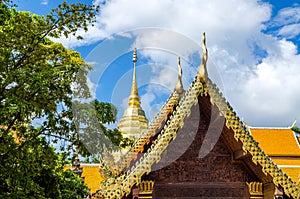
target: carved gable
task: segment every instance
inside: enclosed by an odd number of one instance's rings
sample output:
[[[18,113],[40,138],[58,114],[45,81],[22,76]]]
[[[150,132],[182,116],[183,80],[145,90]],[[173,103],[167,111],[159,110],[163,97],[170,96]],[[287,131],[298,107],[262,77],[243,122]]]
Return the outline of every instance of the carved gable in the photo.
[[[214,108],[209,107],[204,109],[202,104],[192,107],[191,115],[186,119],[184,127],[180,129],[176,138],[169,145],[165,151],[160,162],[152,167],[158,170],[152,171],[146,178],[155,180],[154,187],[153,198],[196,198],[203,197],[222,198],[226,197],[239,198],[245,198],[249,192],[247,188],[246,182],[254,181],[258,180],[253,175],[248,173],[244,165],[233,160],[232,153],[225,143],[224,138],[220,137],[216,138],[208,134],[209,129],[215,132],[216,128],[209,122],[217,120],[218,111]],[[199,157],[199,153],[201,146],[213,149],[204,157]],[[196,122],[198,127],[195,134],[194,128]],[[199,101],[203,100],[207,101],[210,98],[200,98]],[[182,155],[177,159],[175,159],[180,153]],[[199,115],[199,111],[201,116],[199,121]],[[204,142],[207,146],[203,146]],[[216,143],[213,141],[217,139]]]

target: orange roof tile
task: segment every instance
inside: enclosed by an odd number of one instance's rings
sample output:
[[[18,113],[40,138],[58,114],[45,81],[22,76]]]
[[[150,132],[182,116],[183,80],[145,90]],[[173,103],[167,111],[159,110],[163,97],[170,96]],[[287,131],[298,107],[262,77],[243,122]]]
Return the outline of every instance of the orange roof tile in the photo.
[[[300,166],[300,156],[299,159],[291,159],[286,157],[278,159],[279,158],[272,157],[272,161],[276,163],[278,165],[291,165],[291,166],[293,165]]]
[[[265,152],[267,154],[270,156],[299,156],[300,158],[300,150],[297,139],[294,134],[294,133],[291,129],[285,128],[280,129],[274,128],[250,128],[251,133],[254,138]]]
[[[95,193],[100,187],[101,183],[102,183],[103,179],[100,175],[99,170],[99,164],[81,164],[81,166],[83,169],[82,177],[84,177],[84,181],[90,190],[91,193]],[[72,168],[70,167],[72,166],[66,166],[63,168],[68,169]]]
[[[289,176],[290,176],[293,181],[295,182],[299,182],[300,169],[299,166],[294,168],[292,167],[283,167],[279,166],[282,170],[284,172]]]
[[[295,182],[299,182],[300,166],[300,154],[299,141],[292,130],[287,128],[277,129],[279,128],[250,128],[251,133],[255,140],[259,143],[260,147],[264,150],[266,154],[270,156],[275,164],[276,164]]]
[[[291,177],[291,179],[295,182],[299,182],[299,177],[298,177],[300,173],[300,157],[296,159],[293,159],[285,157],[280,157],[282,158],[272,158],[273,162],[275,162],[282,170],[284,172]]]

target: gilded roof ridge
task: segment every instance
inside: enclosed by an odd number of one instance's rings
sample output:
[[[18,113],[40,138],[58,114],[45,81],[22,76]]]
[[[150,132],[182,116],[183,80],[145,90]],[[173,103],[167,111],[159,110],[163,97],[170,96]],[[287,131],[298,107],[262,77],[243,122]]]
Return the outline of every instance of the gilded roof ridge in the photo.
[[[137,153],[142,151],[140,150],[142,150],[145,143],[149,142],[149,137],[154,135],[156,131],[156,129],[160,128],[161,122],[166,119],[166,117],[172,110],[174,105],[178,104],[179,99],[182,97],[185,91],[183,88],[182,81],[182,70],[180,62],[180,57],[178,57],[178,78],[177,83],[174,90],[169,97],[162,107],[161,109],[155,116],[146,129],[143,130],[139,137],[134,144],[124,156],[120,158],[118,162],[115,164],[111,164],[111,166],[115,167],[114,171],[116,175],[123,171],[124,168],[129,166],[131,160],[136,158]],[[137,61],[136,50],[137,49],[135,49],[133,57],[133,61],[135,62]],[[135,73],[134,71],[133,79],[135,79]],[[136,81],[133,81],[133,85],[134,83]]]
[[[165,118],[174,102],[173,98],[176,97],[173,92],[169,97],[165,104],[163,105],[161,109],[150,123],[148,127],[144,130],[141,132],[140,136],[129,150],[117,163],[117,164],[121,171],[130,164],[130,160],[134,159],[136,157],[137,153],[141,151],[140,146],[144,146],[145,142],[149,142],[149,137],[155,134],[156,130],[160,127],[161,123]]]
[[[146,129],[144,129],[140,135],[140,137],[135,141],[133,145],[125,155],[121,157],[121,159],[115,163],[109,166],[114,168],[110,168],[106,167],[109,165],[103,161],[99,168],[103,171],[107,173],[106,177],[110,176],[113,172],[114,175],[119,175],[125,168],[129,166],[131,160],[136,158],[137,154],[141,148],[147,142],[149,142],[149,137],[155,134],[156,130],[157,129],[161,127],[161,122],[165,119],[168,114],[173,108],[174,103],[178,97],[175,95],[175,91],[173,91],[158,113],[155,116]]]
[[[169,141],[175,137],[178,129],[184,124],[183,122],[184,118],[190,114],[191,107],[198,102],[197,97],[199,94],[203,95],[207,94],[208,89],[205,89],[202,84],[199,80],[199,78],[196,78],[196,81],[192,82],[190,87],[186,93],[180,101],[183,106],[179,106],[174,115],[170,120],[171,121],[169,124],[159,137],[156,143],[152,149],[150,148],[134,166],[130,168],[128,172],[120,176],[101,187],[102,188],[102,192],[106,197],[111,198],[118,198],[122,196],[121,189],[127,194],[129,194],[131,187],[140,180],[140,178],[143,174],[151,171],[151,165],[155,162],[159,161],[161,155],[164,150],[168,145]],[[108,188],[121,191],[114,192]],[[111,195],[108,196],[108,190]]]
[[[215,84],[205,75],[206,69],[207,54],[204,53],[203,56],[201,65],[203,70],[198,72],[198,74],[195,80],[191,85],[179,103],[180,105],[174,114],[165,130],[160,134],[156,141],[156,144],[145,153],[142,157],[127,173],[123,174],[115,179],[111,179],[101,186],[101,190],[97,192],[106,198],[121,198],[124,194],[127,195],[129,194],[133,185],[139,183],[143,174],[151,172],[152,163],[160,161],[160,156],[171,140],[175,138],[178,129],[183,126],[185,117],[190,114],[192,105],[198,102],[198,96],[207,95],[209,94],[212,105],[216,105],[226,121],[226,126],[234,132],[234,139],[242,141],[242,149],[248,152],[252,155],[252,162],[261,165],[263,173],[271,175],[273,179],[273,183],[277,186],[281,185],[284,189],[286,194],[296,198],[300,198],[300,185],[294,181],[275,164],[269,156],[265,154],[253,137],[250,132],[250,128],[242,121],[240,119],[227,100],[223,96]],[[204,38],[202,43],[205,48],[205,34],[203,34]]]
[[[234,133],[234,137],[242,142],[243,146],[242,146],[244,150],[249,152],[252,156],[252,160],[255,164],[259,163],[262,167],[262,171],[269,174],[273,177],[273,181],[276,186],[280,185],[285,189],[285,193],[295,198],[299,198],[300,190],[300,185],[296,182],[292,181],[290,177],[279,168],[260,147],[251,134],[245,126],[243,122],[237,117],[230,104],[222,95],[210,79],[208,79],[209,93],[211,97],[211,103],[216,105],[219,109],[222,114],[225,118],[227,127],[232,129]]]

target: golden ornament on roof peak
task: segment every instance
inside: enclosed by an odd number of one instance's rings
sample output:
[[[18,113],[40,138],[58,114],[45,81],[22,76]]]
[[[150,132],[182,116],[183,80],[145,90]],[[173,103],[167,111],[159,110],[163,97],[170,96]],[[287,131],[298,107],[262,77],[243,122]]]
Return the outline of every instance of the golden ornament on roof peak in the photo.
[[[208,55],[206,45],[206,39],[205,32],[203,32],[202,35],[202,48],[203,52],[202,56],[202,60],[201,64],[199,68],[198,75],[199,78],[202,83],[206,82],[206,81],[208,77],[206,66],[207,61],[208,57]]]
[[[178,94],[182,94],[184,91],[182,83],[182,70],[180,62],[180,56],[178,56],[178,76],[177,83],[175,89],[175,90]]]

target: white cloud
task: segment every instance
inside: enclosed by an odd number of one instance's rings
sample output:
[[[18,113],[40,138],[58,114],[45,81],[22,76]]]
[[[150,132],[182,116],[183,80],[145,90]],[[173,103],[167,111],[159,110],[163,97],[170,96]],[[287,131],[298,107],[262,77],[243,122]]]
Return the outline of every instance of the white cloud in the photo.
[[[121,106],[123,110],[126,110],[127,106],[128,108],[129,97],[125,97],[122,101]],[[124,114],[122,113],[121,113],[122,115]]]
[[[258,4],[255,0],[247,1],[227,0],[220,3],[219,1],[187,0],[183,2],[179,0],[167,0],[163,1],[157,0],[148,0],[144,1],[134,0],[121,0],[115,1],[108,1],[104,4],[100,0],[100,13],[97,18],[97,22],[85,36],[84,43],[86,44],[93,43],[95,38],[102,39],[113,33],[117,33],[143,27],[157,27],[166,28],[184,34],[191,38],[199,41],[201,38],[201,32],[206,31],[210,37],[210,41],[219,42],[229,42],[234,38],[235,41],[231,44],[239,45],[243,45],[245,39],[257,31],[261,30],[261,22],[267,20],[270,15],[270,7],[266,4]],[[84,44],[73,39],[64,42],[73,47]]]
[[[141,106],[142,108],[145,112],[146,116],[149,121],[151,121],[151,120],[160,109],[159,108],[161,107],[155,106],[157,105],[153,106],[153,103],[155,99],[155,94],[152,92],[148,92],[146,93],[140,97],[141,101]]]
[[[275,25],[285,25],[293,23],[299,23],[300,21],[300,7],[298,6],[294,6],[296,7],[289,7],[281,9],[276,16],[272,22]]]
[[[298,24],[293,24],[284,26],[279,30],[278,34],[285,37],[289,39],[292,38],[293,38],[299,35],[300,33],[300,23]]]
[[[79,42],[73,39],[62,41],[70,47],[86,45],[105,38],[111,34],[129,31],[138,28],[145,28],[149,27],[164,28],[165,33],[143,31],[138,34],[134,45],[142,48],[151,45],[163,47],[154,51],[143,50],[142,54],[154,63],[162,63],[169,67],[176,66],[176,53],[187,56],[200,48],[196,46],[186,45],[174,35],[169,33],[174,31],[184,35],[199,44],[201,43],[201,32],[206,31],[210,64],[214,64],[221,75],[226,92],[226,96],[240,115],[251,125],[270,125],[277,126],[290,124],[294,118],[300,119],[300,113],[297,113],[300,108],[299,100],[300,94],[297,80],[300,73],[299,64],[299,57],[296,46],[284,39],[280,40],[275,37],[261,33],[267,28],[265,22],[269,21],[271,16],[271,5],[255,0],[227,0],[221,1],[188,0],[184,1],[178,0],[147,0],[143,1],[137,0],[113,0],[109,1],[95,1],[100,4],[100,13],[97,17],[97,22],[85,36],[85,39]],[[280,29],[279,34],[288,38],[295,36],[299,30],[300,9],[297,7],[282,9],[272,22],[266,24],[272,26],[285,26]],[[170,86],[174,81],[174,75],[163,70],[152,71],[153,77],[151,81]],[[183,72],[189,82],[194,75],[196,66],[191,67],[185,66]],[[144,109],[148,109],[152,102],[153,92],[142,96]],[[256,50],[254,46],[267,53],[263,59],[257,57]],[[171,49],[172,57],[160,52],[164,49]]]
[[[299,111],[300,91],[299,81],[300,67],[298,63],[300,63],[300,56],[297,54],[296,47],[293,43],[285,40],[278,40],[277,43],[280,50],[280,56],[269,56],[260,63],[247,80],[243,81],[240,87],[241,89],[241,93],[235,92],[232,93],[232,100],[239,108],[242,116],[253,124],[261,126],[267,125],[280,126],[289,126],[293,120],[300,117]]]
[[[41,4],[44,5],[48,5],[48,0],[41,0]]]
[[[293,7],[289,7],[281,9],[274,18],[274,19],[270,21],[268,25],[274,29],[273,32],[280,36],[282,36],[288,39],[292,39],[298,36],[299,36],[300,30],[300,6],[296,3]]]

